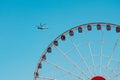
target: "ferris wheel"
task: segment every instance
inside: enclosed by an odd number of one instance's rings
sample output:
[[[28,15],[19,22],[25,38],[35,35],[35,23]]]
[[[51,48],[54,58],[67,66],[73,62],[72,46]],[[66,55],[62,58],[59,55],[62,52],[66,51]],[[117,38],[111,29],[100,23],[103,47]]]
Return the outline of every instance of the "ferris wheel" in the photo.
[[[41,56],[37,64],[36,71],[35,69],[34,76],[34,80],[119,80],[120,78],[120,25],[108,23],[100,22],[97,22],[93,23],[89,23],[76,26],[64,32],[51,42],[48,46],[44,51]]]

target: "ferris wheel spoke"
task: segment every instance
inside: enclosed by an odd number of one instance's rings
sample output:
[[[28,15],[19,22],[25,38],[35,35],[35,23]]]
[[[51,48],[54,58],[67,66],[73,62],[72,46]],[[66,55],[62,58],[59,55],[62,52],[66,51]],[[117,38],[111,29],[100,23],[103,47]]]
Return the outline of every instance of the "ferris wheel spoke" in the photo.
[[[116,68],[118,68],[120,64],[120,60],[119,63],[118,61],[114,67],[113,67],[111,71],[114,72]]]
[[[37,77],[40,78],[44,80],[57,80],[55,78],[51,78],[40,76]]]
[[[75,48],[74,47],[72,48],[68,51],[65,53],[67,54],[72,52]],[[85,45],[87,43],[85,42],[83,43],[81,45],[81,43],[75,46],[79,46],[77,47]]]
[[[44,61],[51,65],[60,70],[61,70],[69,75],[76,77],[77,79],[84,80],[84,79],[80,77],[80,76],[73,72],[63,68],[63,67],[60,66],[51,62],[47,60]]]
[[[101,75],[99,72],[97,75],[100,75],[105,77],[106,79],[107,80],[111,79],[109,78],[109,74],[105,72],[107,71],[103,70]],[[104,69],[106,68],[102,65],[101,68]],[[99,64],[97,67],[99,68]],[[98,54],[98,56],[99,56],[99,55]],[[92,66],[91,67],[92,69]]]
[[[114,54],[118,44],[118,42],[120,38],[120,33],[117,39],[114,44],[114,46],[112,52],[109,57],[108,63],[107,63],[106,67],[107,69],[110,64],[113,56],[113,54]]]
[[[84,64],[86,67],[86,68],[91,75],[94,75],[90,72],[90,68],[89,68],[87,63],[85,59],[82,55],[80,51],[77,46],[77,44],[73,41],[71,37],[69,37],[71,42],[72,42],[73,45],[81,59],[81,60]]]
[[[120,73],[117,72],[112,70],[109,68],[106,69],[110,71],[110,74],[108,76],[109,78],[112,74],[114,76],[110,78],[110,80],[114,80],[113,79],[120,76]]]
[[[111,80],[112,80],[116,78],[120,77],[120,73],[117,74],[110,79]]]
[[[89,79],[91,78],[77,65],[72,59],[69,59],[71,58],[67,56],[65,52],[63,52],[60,48],[55,46],[55,47],[64,57],[67,61],[68,61],[79,71]]]
[[[111,73],[108,74],[106,71],[107,70],[102,70],[104,71],[101,71],[100,75],[101,75],[105,76],[106,80],[109,80],[110,79],[109,74],[111,75]],[[101,64],[101,69],[105,69],[106,68],[102,65]]]
[[[109,71],[115,75],[119,74],[113,69],[107,68]],[[110,75],[109,75],[107,76],[112,76]]]
[[[106,69],[106,70],[102,71],[102,75],[105,76],[106,79],[109,80],[111,75],[112,75],[112,73],[111,70],[107,68],[107,69],[106,68],[105,66],[103,66],[101,67],[102,69]],[[107,72],[109,71],[109,74]],[[106,71],[107,70],[107,71]]]
[[[107,70],[108,72],[109,70],[109,74],[105,72],[107,71],[104,71],[104,75],[105,74],[107,79],[110,80],[111,80],[110,76],[111,78],[111,75],[115,75],[114,76],[118,74],[115,70],[109,68],[111,67],[106,68],[106,66],[105,65],[104,67],[101,67]],[[103,56],[107,58],[109,57]]]
[[[95,76],[96,72],[95,64],[92,51],[90,41],[88,37],[86,30],[85,32],[86,36],[86,40],[88,45],[90,56],[92,60],[94,70],[94,74]]]
[[[101,41],[100,54],[100,71],[99,71],[101,75],[102,73],[102,59],[103,51],[104,39],[104,33],[102,29],[101,33],[102,37],[101,36]]]

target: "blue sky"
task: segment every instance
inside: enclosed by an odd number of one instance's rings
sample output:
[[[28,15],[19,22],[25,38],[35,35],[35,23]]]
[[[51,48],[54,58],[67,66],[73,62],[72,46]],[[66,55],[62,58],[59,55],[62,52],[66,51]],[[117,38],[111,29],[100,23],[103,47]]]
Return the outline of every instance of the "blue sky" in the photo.
[[[33,78],[33,73],[35,69],[38,60],[41,54],[50,42],[60,34],[68,29],[80,24],[91,22],[108,22],[118,24],[120,24],[120,15],[119,17],[120,11],[120,4],[119,6],[120,1],[118,0],[32,0],[28,1],[22,0],[0,0],[0,51],[0,65],[1,63],[0,70],[0,80],[32,80]],[[40,22],[48,24],[46,25],[49,29],[47,30],[40,30],[36,29],[35,25],[39,25]]]

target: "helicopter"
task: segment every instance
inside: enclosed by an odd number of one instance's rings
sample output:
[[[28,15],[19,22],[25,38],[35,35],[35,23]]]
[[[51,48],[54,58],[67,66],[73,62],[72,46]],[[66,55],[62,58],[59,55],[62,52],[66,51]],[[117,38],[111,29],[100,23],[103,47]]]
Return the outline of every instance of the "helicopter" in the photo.
[[[35,26],[38,28],[36,29],[41,29],[41,30],[45,29],[49,29],[45,26],[47,24],[41,24],[41,22],[39,26]]]

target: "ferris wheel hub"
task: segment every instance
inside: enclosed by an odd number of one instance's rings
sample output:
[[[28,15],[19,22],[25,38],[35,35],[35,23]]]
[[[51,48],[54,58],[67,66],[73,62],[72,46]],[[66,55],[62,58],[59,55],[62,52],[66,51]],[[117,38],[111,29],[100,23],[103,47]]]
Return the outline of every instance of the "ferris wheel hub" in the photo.
[[[106,80],[104,77],[100,76],[96,76],[91,79],[92,80]]]

